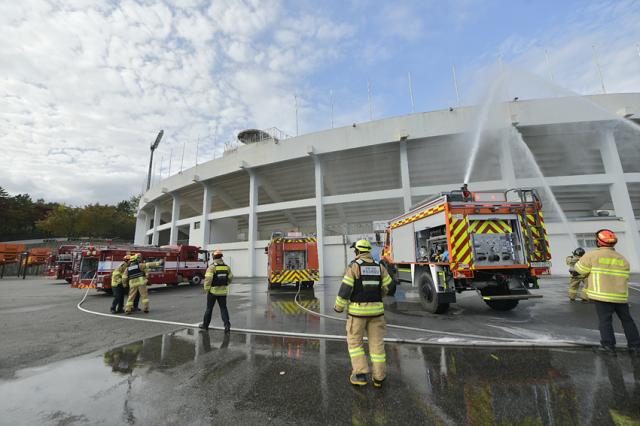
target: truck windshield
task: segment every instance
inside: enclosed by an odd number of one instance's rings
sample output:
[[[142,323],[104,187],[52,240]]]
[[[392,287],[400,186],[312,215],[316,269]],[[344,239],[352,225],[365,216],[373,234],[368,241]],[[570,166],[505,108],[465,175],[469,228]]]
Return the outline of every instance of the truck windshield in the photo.
[[[80,273],[80,279],[92,279],[96,275],[98,267],[98,258],[83,258],[81,262]]]

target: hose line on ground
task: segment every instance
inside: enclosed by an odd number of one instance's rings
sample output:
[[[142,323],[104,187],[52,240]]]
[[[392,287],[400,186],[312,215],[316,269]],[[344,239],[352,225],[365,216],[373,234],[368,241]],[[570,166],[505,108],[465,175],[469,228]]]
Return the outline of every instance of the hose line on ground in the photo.
[[[462,341],[464,340],[446,342],[432,341],[426,341],[421,339],[385,338],[385,343],[410,344],[439,347],[472,347],[481,348],[485,347],[524,348],[572,348],[593,346],[594,345],[577,342],[553,341],[542,342],[530,340],[504,339],[497,341],[486,340],[487,338],[482,336],[484,340],[480,341]],[[339,341],[346,341],[346,335],[292,332],[241,328],[232,328],[232,333],[237,333],[270,336],[303,338],[308,339],[319,339]],[[138,321],[189,328],[198,329],[199,323],[194,324],[181,322],[131,316],[123,316],[89,310],[81,306],[86,300],[90,288],[87,288],[83,297],[76,306],[80,311],[90,314],[114,319]],[[326,317],[330,319],[345,321],[345,319],[321,314],[307,309],[298,302],[299,290],[293,301],[303,310],[313,315]],[[453,335],[449,332],[435,331],[409,327],[410,330],[443,335]],[[210,326],[209,329],[223,331],[224,327]],[[393,328],[404,327],[389,325]]]
[[[499,337],[491,337],[472,334],[452,332],[419,328],[392,324],[387,323],[387,328],[418,332],[436,335],[452,336],[469,339],[479,339],[483,342],[508,342],[512,344],[517,343],[521,343],[526,346],[547,347],[592,347],[598,345],[593,343],[562,340],[547,340],[543,341],[530,339],[519,339]],[[299,286],[295,296],[294,301],[298,307],[313,315],[333,320],[346,322],[345,318],[328,315],[313,311],[302,305],[299,301],[301,286]]]

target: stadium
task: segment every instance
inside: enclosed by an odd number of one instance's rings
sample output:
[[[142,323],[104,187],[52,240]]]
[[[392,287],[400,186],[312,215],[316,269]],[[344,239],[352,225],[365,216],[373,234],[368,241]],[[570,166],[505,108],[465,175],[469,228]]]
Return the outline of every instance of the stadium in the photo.
[[[318,235],[320,269],[323,276],[341,275],[352,254],[348,247],[356,239],[364,237],[375,241],[376,222],[386,221],[407,211],[415,204],[435,194],[459,188],[463,184],[472,151],[470,136],[475,125],[477,108],[463,107],[394,117],[293,137],[284,137],[275,130],[247,130],[238,135],[238,145],[225,151],[223,156],[162,180],[141,196],[134,242],[141,245],[188,244],[224,250],[226,260],[238,276],[265,276],[267,259],[264,250],[272,232],[298,231]],[[629,258],[634,272],[640,272],[640,237],[637,220],[640,210],[640,129],[632,121],[640,118],[640,93],[519,100],[499,104],[500,115],[519,133],[536,161],[493,132],[478,150],[469,184],[471,190],[503,190],[516,187],[550,188],[566,218],[565,222],[549,196],[543,197],[545,214],[555,274],[567,274],[563,259],[575,249],[574,234],[578,244],[586,248],[594,246],[593,232],[606,226],[619,235],[618,249]]]

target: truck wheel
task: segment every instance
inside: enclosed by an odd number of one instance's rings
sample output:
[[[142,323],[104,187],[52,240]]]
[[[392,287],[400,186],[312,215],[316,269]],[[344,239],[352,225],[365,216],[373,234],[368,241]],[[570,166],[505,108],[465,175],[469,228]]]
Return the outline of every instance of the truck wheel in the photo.
[[[435,286],[432,280],[431,274],[425,271],[420,274],[418,278],[418,287],[420,295],[420,300],[423,307],[428,311],[432,313],[439,314],[445,313],[449,308],[449,303],[438,303],[438,298]]]
[[[201,284],[203,279],[202,275],[198,273],[199,274],[194,275],[189,282],[190,285],[194,285],[197,286]]]
[[[279,288],[281,284],[280,283],[268,281],[268,288],[269,290],[277,288]]]
[[[493,309],[499,311],[508,311],[513,309],[517,307],[519,300],[485,300],[486,304]]]

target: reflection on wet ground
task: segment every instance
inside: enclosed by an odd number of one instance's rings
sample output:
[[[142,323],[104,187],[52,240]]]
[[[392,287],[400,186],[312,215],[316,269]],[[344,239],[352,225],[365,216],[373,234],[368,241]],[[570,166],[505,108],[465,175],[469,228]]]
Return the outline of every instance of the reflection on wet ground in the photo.
[[[224,424],[235,421],[251,424],[270,422],[278,424],[564,424],[634,424],[625,422],[640,422],[640,360],[627,357],[605,358],[584,350],[535,350],[436,348],[413,345],[386,345],[390,379],[382,390],[352,388],[347,381],[349,366],[345,343],[332,341],[237,334],[226,336],[218,332],[203,332],[187,329],[135,342],[97,354],[76,358],[41,368],[20,370],[13,381],[0,382],[0,411],[6,424],[72,424],[76,423],[139,424]]]

